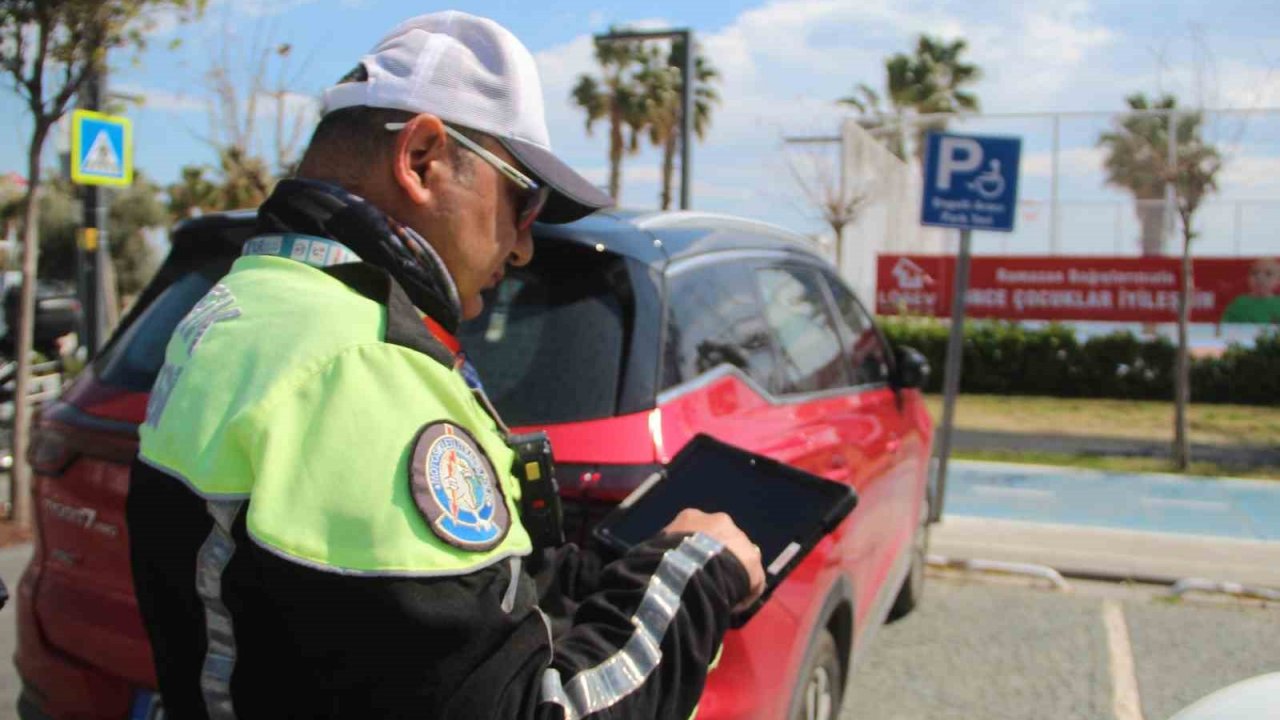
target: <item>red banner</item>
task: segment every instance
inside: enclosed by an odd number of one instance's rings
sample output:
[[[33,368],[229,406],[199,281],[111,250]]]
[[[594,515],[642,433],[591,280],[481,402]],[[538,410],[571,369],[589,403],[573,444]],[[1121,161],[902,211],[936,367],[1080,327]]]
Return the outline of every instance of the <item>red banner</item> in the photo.
[[[1076,320],[1130,322],[1176,322],[1181,276],[1181,259],[1164,257],[981,256],[972,258],[966,314],[971,317],[1019,320]],[[1273,258],[1196,258],[1193,269],[1192,322],[1232,322],[1280,323],[1280,260]],[[881,255],[878,259],[876,308],[881,315],[908,314],[946,317],[950,315],[956,262],[955,256],[913,255]]]

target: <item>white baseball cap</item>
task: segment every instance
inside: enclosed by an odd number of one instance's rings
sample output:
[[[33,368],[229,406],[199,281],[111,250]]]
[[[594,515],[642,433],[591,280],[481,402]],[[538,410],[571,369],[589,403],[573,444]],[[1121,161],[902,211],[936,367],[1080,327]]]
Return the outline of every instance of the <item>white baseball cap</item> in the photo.
[[[568,223],[614,203],[611,198],[556,157],[551,149],[540,79],[532,53],[509,31],[492,20],[453,10],[417,16],[392,29],[360,62],[363,71],[324,91],[323,114],[346,107],[365,106],[434,114],[444,122],[470,128],[495,138],[539,181],[553,190],[538,220],[550,223]]]

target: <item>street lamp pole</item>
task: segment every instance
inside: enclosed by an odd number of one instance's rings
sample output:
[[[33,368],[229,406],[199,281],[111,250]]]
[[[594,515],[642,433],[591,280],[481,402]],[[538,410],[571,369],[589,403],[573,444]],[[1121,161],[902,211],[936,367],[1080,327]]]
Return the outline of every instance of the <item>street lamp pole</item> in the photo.
[[[685,211],[691,208],[692,151],[694,120],[694,90],[693,67],[695,60],[693,49],[693,32],[688,29],[660,31],[613,31],[595,36],[596,42],[640,41],[662,39],[671,39],[680,43],[682,50],[680,59],[682,84],[681,111],[681,181],[680,208]]]

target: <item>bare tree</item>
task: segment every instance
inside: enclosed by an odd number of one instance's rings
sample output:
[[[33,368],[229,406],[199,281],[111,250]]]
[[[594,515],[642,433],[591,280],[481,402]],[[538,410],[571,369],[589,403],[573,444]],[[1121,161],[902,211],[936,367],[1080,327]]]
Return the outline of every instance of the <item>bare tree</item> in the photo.
[[[222,177],[222,196],[227,209],[260,203],[269,193],[277,177],[291,175],[297,161],[299,146],[314,115],[315,101],[297,91],[310,59],[296,64],[292,43],[274,40],[271,26],[259,24],[245,48],[229,28],[224,28],[204,79],[208,102],[210,131],[199,137],[217,153]],[[266,132],[268,143],[262,143],[262,125],[269,122]]]
[[[818,150],[817,146],[809,145],[805,149],[788,153],[786,160],[789,171],[807,207],[831,228],[834,236],[835,252],[834,262],[838,270],[842,267],[844,252],[844,229],[855,221],[871,196],[871,189],[865,182],[851,183],[843,167],[843,158],[833,160],[831,153]]]
[[[105,69],[107,52],[122,47],[144,48],[146,33],[159,10],[177,11],[183,20],[203,10],[204,0],[0,0],[0,68],[26,105],[33,123],[28,149],[28,183],[21,210],[21,230],[23,249],[23,280],[17,350],[18,372],[15,391],[14,468],[14,517],[20,526],[30,525],[30,475],[25,459],[29,431],[28,396],[38,248],[37,235],[41,168],[40,161],[45,142],[54,123],[63,116],[91,73]]]

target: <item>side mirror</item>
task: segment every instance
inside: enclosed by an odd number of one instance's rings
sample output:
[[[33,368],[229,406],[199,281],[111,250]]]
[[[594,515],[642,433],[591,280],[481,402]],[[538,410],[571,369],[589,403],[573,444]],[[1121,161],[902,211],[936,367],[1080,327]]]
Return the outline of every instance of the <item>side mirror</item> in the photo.
[[[925,385],[931,372],[931,368],[928,359],[916,349],[908,346],[896,346],[895,351],[895,378],[894,387],[901,389],[922,389]]]

